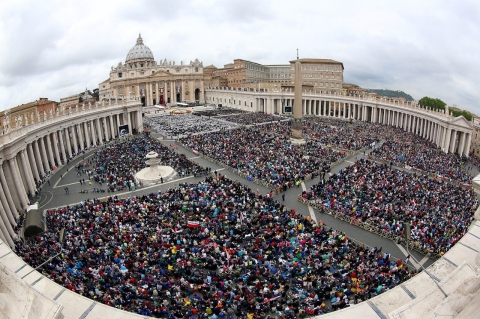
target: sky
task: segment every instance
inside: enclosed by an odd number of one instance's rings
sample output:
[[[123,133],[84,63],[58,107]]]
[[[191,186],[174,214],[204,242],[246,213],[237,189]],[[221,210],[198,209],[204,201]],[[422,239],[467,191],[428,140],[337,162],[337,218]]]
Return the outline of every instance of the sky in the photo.
[[[40,1],[2,0],[0,4],[0,110],[6,109],[42,98],[58,101],[63,97],[98,88],[98,84],[108,78],[111,67],[125,61],[127,53],[135,45],[139,32],[156,59],[188,63],[197,58],[206,66],[212,64],[220,68],[238,58],[264,64],[285,64],[294,59],[298,47],[300,58],[327,58],[342,62],[344,66],[344,81],[366,88],[401,90],[411,95],[417,100],[425,96],[440,98],[448,104],[480,115],[480,90],[476,87],[480,81],[480,1],[417,1],[371,1],[267,0],[202,0],[70,1],[44,0]]]

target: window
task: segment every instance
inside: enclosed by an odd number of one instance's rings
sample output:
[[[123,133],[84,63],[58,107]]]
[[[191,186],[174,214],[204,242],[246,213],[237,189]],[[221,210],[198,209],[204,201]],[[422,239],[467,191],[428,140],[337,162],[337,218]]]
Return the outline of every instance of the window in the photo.
[[[198,72],[198,67],[195,67],[195,72]]]
[[[133,71],[131,74],[132,78],[134,75]]]
[[[122,73],[118,73],[118,78],[122,78]]]
[[[139,65],[142,67],[145,65],[142,63]]]

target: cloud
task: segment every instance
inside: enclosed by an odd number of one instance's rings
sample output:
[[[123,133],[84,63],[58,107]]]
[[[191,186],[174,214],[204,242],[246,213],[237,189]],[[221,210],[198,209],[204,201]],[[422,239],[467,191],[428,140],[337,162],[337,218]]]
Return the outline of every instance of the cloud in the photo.
[[[171,0],[117,1],[65,1],[47,0],[40,2],[6,0],[0,3],[0,110],[45,97],[55,100],[83,91],[87,87],[92,89],[108,77],[111,66],[124,61],[127,53],[140,33],[158,61],[162,59],[188,62],[197,58],[207,65],[220,67],[238,58],[265,64],[286,64],[295,57],[297,47],[301,57],[328,58],[343,62],[345,69],[345,81],[365,87],[397,89],[402,90],[418,99],[426,95],[440,98],[449,104],[455,104],[480,115],[480,108],[477,102],[480,98],[476,85],[480,80],[480,62],[476,56],[480,48],[480,5],[474,1],[455,2],[426,0],[421,2],[410,0],[403,2],[354,1],[326,2],[299,0],[293,3],[287,1],[219,0],[175,1]]]

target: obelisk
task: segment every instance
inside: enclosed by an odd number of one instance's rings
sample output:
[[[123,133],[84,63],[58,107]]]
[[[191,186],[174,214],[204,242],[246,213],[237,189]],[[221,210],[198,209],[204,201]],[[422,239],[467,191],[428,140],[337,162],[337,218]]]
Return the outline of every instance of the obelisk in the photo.
[[[305,143],[302,130],[303,129],[302,120],[303,113],[302,102],[302,87],[301,68],[301,64],[299,61],[298,52],[297,48],[297,60],[295,63],[295,77],[294,98],[293,113],[294,117],[293,121],[292,130],[291,142],[294,144],[301,144]]]

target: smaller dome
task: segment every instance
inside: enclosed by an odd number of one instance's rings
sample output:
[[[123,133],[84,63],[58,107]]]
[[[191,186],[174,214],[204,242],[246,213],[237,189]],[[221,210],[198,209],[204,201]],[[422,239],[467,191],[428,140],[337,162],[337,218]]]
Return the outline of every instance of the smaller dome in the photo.
[[[149,60],[153,61],[154,57],[152,51],[147,46],[143,44],[143,38],[142,40],[140,33],[135,46],[131,48],[127,55],[126,59],[126,63],[132,60]]]

